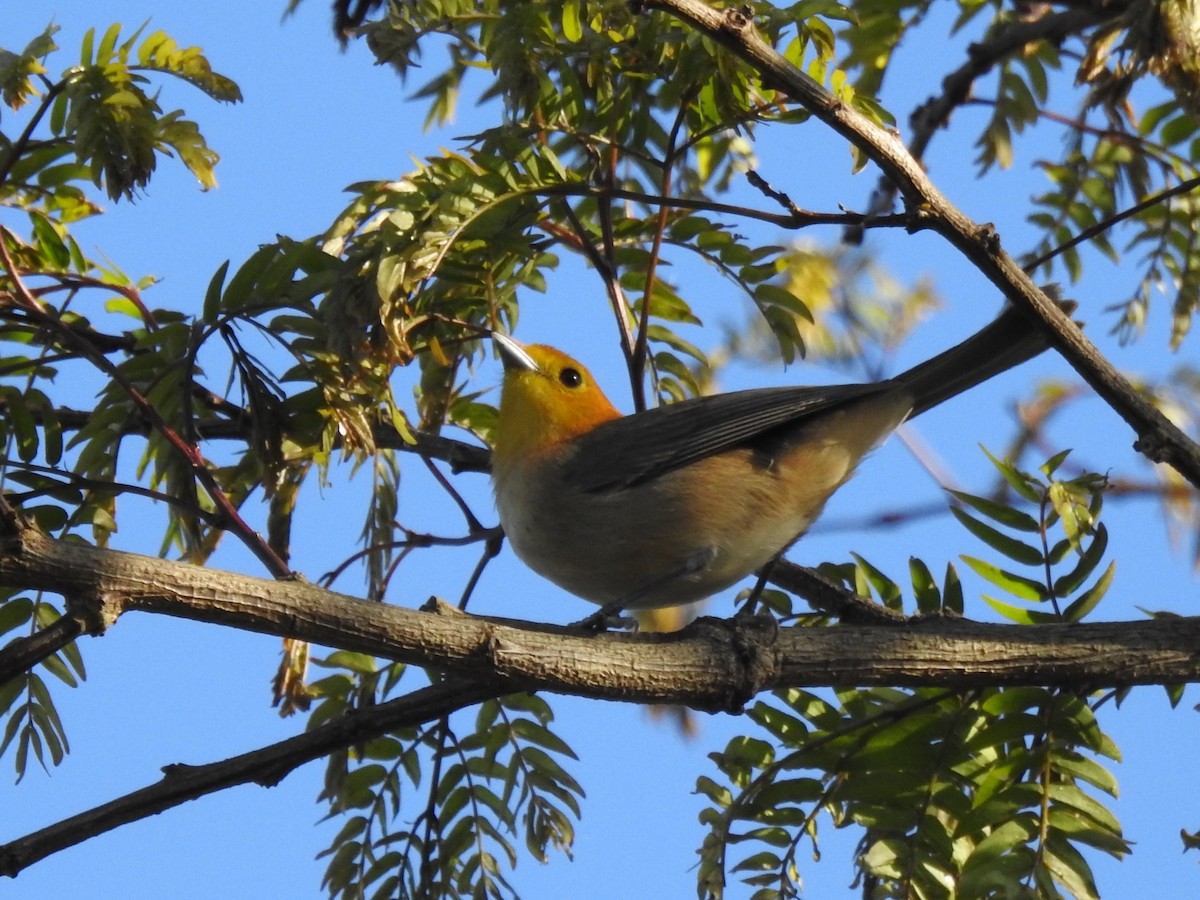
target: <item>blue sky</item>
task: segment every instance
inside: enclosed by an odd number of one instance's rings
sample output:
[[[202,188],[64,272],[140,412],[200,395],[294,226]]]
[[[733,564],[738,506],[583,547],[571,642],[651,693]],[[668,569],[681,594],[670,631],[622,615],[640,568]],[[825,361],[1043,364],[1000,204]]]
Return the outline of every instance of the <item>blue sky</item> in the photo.
[[[194,312],[213,271],[227,258],[236,264],[278,233],[301,237],[322,230],[345,203],[344,186],[363,179],[394,178],[484,120],[470,108],[445,133],[423,133],[423,112],[403,105],[406,89],[360,45],[341,53],[329,33],[328,4],[310,1],[281,23],[282,2],[174,4],[122,0],[28,3],[0,0],[0,47],[19,49],[53,17],[63,27],[52,71],[75,61],[83,29],[118,21],[131,30],[147,19],[182,43],[202,46],[215,67],[240,83],[247,102],[224,108],[180,83],[165,82],[163,107],[185,106],[221,157],[218,190],[202,193],[182,166],[164,160],[146,196],[76,230],[85,247],[107,254],[129,273],[160,276],[148,303]],[[215,761],[297,733],[301,719],[280,720],[269,705],[269,682],[279,654],[276,639],[133,613],[102,638],[84,641],[89,680],[80,690],[55,692],[74,752],[48,776],[34,769],[20,786],[0,778],[3,841],[153,782],[166,763]],[[691,793],[697,773],[713,774],[705,757],[748,723],[733,716],[702,717],[699,736],[686,740],[631,705],[555,700],[559,732],[583,758],[573,771],[588,791],[574,862],[521,863],[513,879],[527,898],[693,897],[698,799]],[[337,829],[319,820],[320,765],[314,763],[270,789],[246,787],[207,797],[59,853],[0,886],[4,897],[174,898],[319,896],[323,862],[313,859]],[[1096,858],[1097,875],[1106,896],[1200,897],[1200,856],[1180,854],[1178,830],[1200,828],[1196,771],[1189,752],[1199,737],[1192,690],[1172,713],[1161,691],[1144,689],[1103,720],[1126,756],[1116,771],[1123,793],[1116,806],[1136,853],[1121,865]],[[970,543],[948,519],[869,535],[829,527],[867,510],[938,498],[940,491],[898,442],[892,440],[830,506],[826,521],[791,554],[801,562],[845,558],[852,548],[897,574],[915,552],[940,571],[948,553]],[[1184,556],[1164,551],[1163,526],[1150,502],[1123,501],[1110,545],[1119,565],[1110,616],[1137,617],[1135,606],[1191,612],[1196,587]],[[898,365],[912,363],[990,319],[1000,304],[992,289],[932,236],[871,238],[884,263],[903,278],[932,273],[950,307],[903,349]],[[1070,377],[1063,361],[1050,356],[922,419],[917,429],[964,484],[978,483],[988,469],[977,444],[997,446],[1009,428],[997,415],[1035,377]],[[544,298],[533,294],[523,307],[519,338],[556,343],[583,359],[615,393],[621,376],[599,281],[582,290],[568,267]],[[804,206],[821,210],[860,203],[874,181],[833,178],[847,169],[846,149],[813,123],[795,132],[763,135],[762,170]],[[989,180],[986,192],[972,180],[971,150],[944,140],[930,154],[930,172],[971,216],[996,222],[1010,250],[1030,239],[1007,196],[1023,198],[1041,186],[1028,165]],[[588,609],[525,572],[507,551],[480,587],[476,611],[566,623]],[[1118,269],[1100,269],[1071,293],[1080,299],[1093,338],[1133,372],[1170,366],[1160,333],[1132,351],[1114,347],[1100,312],[1127,288]],[[1094,399],[1068,418],[1057,434],[1099,469],[1129,470],[1132,434]],[[856,837],[823,823],[822,863],[803,867],[809,898],[851,897],[849,853]],[[296,537],[296,566],[315,579],[351,545],[361,518],[354,511],[346,540],[332,548],[326,529],[314,527]],[[432,591],[456,597],[456,583],[433,556],[413,569],[395,601],[416,606]],[[735,321],[742,313],[726,284],[709,280],[692,288],[712,303],[711,321]],[[831,377],[797,368],[732,372],[729,387]],[[331,522],[359,496],[362,484],[332,485],[317,501],[329,504]],[[155,552],[154,530],[127,523],[118,537],[120,547]],[[911,97],[892,101],[901,110],[930,90],[920,83],[922,52],[913,48]],[[489,511],[486,481],[469,475],[463,489]],[[218,563],[257,574],[253,560],[229,551]],[[479,386],[494,384],[496,372],[484,367]],[[965,109],[954,124],[984,113]],[[596,302],[576,303],[587,288]]]

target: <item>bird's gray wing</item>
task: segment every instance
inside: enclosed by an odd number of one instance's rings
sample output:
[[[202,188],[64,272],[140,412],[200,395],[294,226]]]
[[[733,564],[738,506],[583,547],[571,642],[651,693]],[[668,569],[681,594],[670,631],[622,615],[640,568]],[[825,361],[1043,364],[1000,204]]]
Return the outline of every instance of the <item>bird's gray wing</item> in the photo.
[[[819,387],[785,387],[748,390],[689,399],[606,422],[572,442],[572,450],[564,459],[561,473],[568,482],[582,490],[592,492],[637,485],[697,460],[735,448],[760,446],[778,436],[780,430],[801,424],[803,420],[831,410],[847,402],[895,388],[887,382]]]

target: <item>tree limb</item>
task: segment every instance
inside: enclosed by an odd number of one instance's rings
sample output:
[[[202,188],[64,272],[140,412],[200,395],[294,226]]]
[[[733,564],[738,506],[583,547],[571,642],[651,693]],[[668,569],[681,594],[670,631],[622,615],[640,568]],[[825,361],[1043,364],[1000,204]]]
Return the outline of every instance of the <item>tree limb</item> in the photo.
[[[1169,464],[1194,485],[1200,486],[1200,447],[1164,416],[1124,379],[1072,322],[1003,249],[992,226],[977,224],[951,204],[930,180],[896,134],[883,129],[833,95],[764,42],[756,32],[752,17],[740,9],[717,10],[698,0],[634,0],[635,9],[663,9],[734,52],[760,74],[764,84],[784,92],[867,155],[896,184],[914,218],[913,228],[931,228],[957,249],[1014,304],[1030,312],[1045,329],[1052,343],[1090,386],[1133,428],[1138,438],[1133,446],[1153,461]]]
[[[773,620],[700,620],[680,632],[661,634],[594,634],[552,625],[407,609],[353,598],[298,581],[273,581],[52,539],[29,529],[0,543],[0,583],[80,597],[103,597],[111,619],[118,611],[141,610],[294,638],[419,665],[475,681],[509,679],[527,688],[601,699],[681,704],[704,710],[737,710],[760,691],[796,686],[935,685],[956,689],[988,685],[1038,684],[1089,687],[1200,681],[1200,618],[1023,627],[938,618],[911,620],[904,624],[848,624],[831,628],[779,628]]]

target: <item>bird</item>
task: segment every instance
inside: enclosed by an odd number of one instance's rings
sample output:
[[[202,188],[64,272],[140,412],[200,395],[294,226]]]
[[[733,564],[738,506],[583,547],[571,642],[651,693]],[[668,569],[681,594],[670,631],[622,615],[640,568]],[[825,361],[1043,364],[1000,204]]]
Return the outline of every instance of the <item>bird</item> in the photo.
[[[695,397],[624,416],[614,407],[584,365],[549,345],[525,345],[495,330],[490,334],[503,366],[500,402],[492,449],[492,484],[501,526],[516,555],[534,571],[574,595],[600,605],[602,615],[687,604],[714,595],[774,560],[810,528],[833,493],[852,476],[859,462],[903,422],[1046,350],[1049,342],[1021,311],[1010,305],[995,320],[967,340],[888,380],[859,384],[769,387]]]

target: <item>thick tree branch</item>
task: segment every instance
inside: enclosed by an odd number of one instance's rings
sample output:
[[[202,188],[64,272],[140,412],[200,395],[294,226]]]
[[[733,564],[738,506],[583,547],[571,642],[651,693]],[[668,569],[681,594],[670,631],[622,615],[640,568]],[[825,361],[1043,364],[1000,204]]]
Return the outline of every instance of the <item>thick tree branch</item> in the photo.
[[[778,628],[773,620],[700,620],[683,631],[665,634],[590,634],[550,625],[417,611],[361,600],[301,582],[277,582],[51,539],[26,529],[0,543],[0,583],[60,593],[68,597],[104,597],[108,611],[148,611],[310,641],[419,665],[474,680],[509,679],[528,688],[601,699],[682,704],[705,710],[737,710],[759,691],[792,686],[904,685],[961,688],[988,685],[1045,684],[1093,687],[1200,681],[1200,618],[1184,618],[1129,622],[1019,627],[946,619],[919,620],[901,625],[846,625],[830,628]]]
[[[163,778],[157,783],[0,846],[0,875],[14,877],[27,867],[59,851],[116,828],[218,790],[252,782],[267,787],[273,786],[298,767],[340,749],[398,729],[430,722],[455,710],[517,690],[520,686],[500,679],[485,683],[447,682],[419,689],[403,697],[336,719],[308,732],[226,760],[198,766],[179,764],[165,766]]]
[[[943,197],[897,135],[882,129],[852,108],[844,104],[759,38],[751,17],[740,9],[717,10],[698,0],[635,0],[635,9],[657,8],[668,12],[731,50],[758,72],[766,85],[784,92],[870,157],[897,186],[914,218],[914,227],[928,228],[943,236],[984,274],[1014,304],[1031,312],[1046,330],[1052,342],[1073,367],[1137,433],[1135,447],[1153,461],[1170,464],[1194,485],[1200,486],[1200,447],[1164,416],[1125,380],[1071,321],[1002,248],[992,227],[975,223]]]

